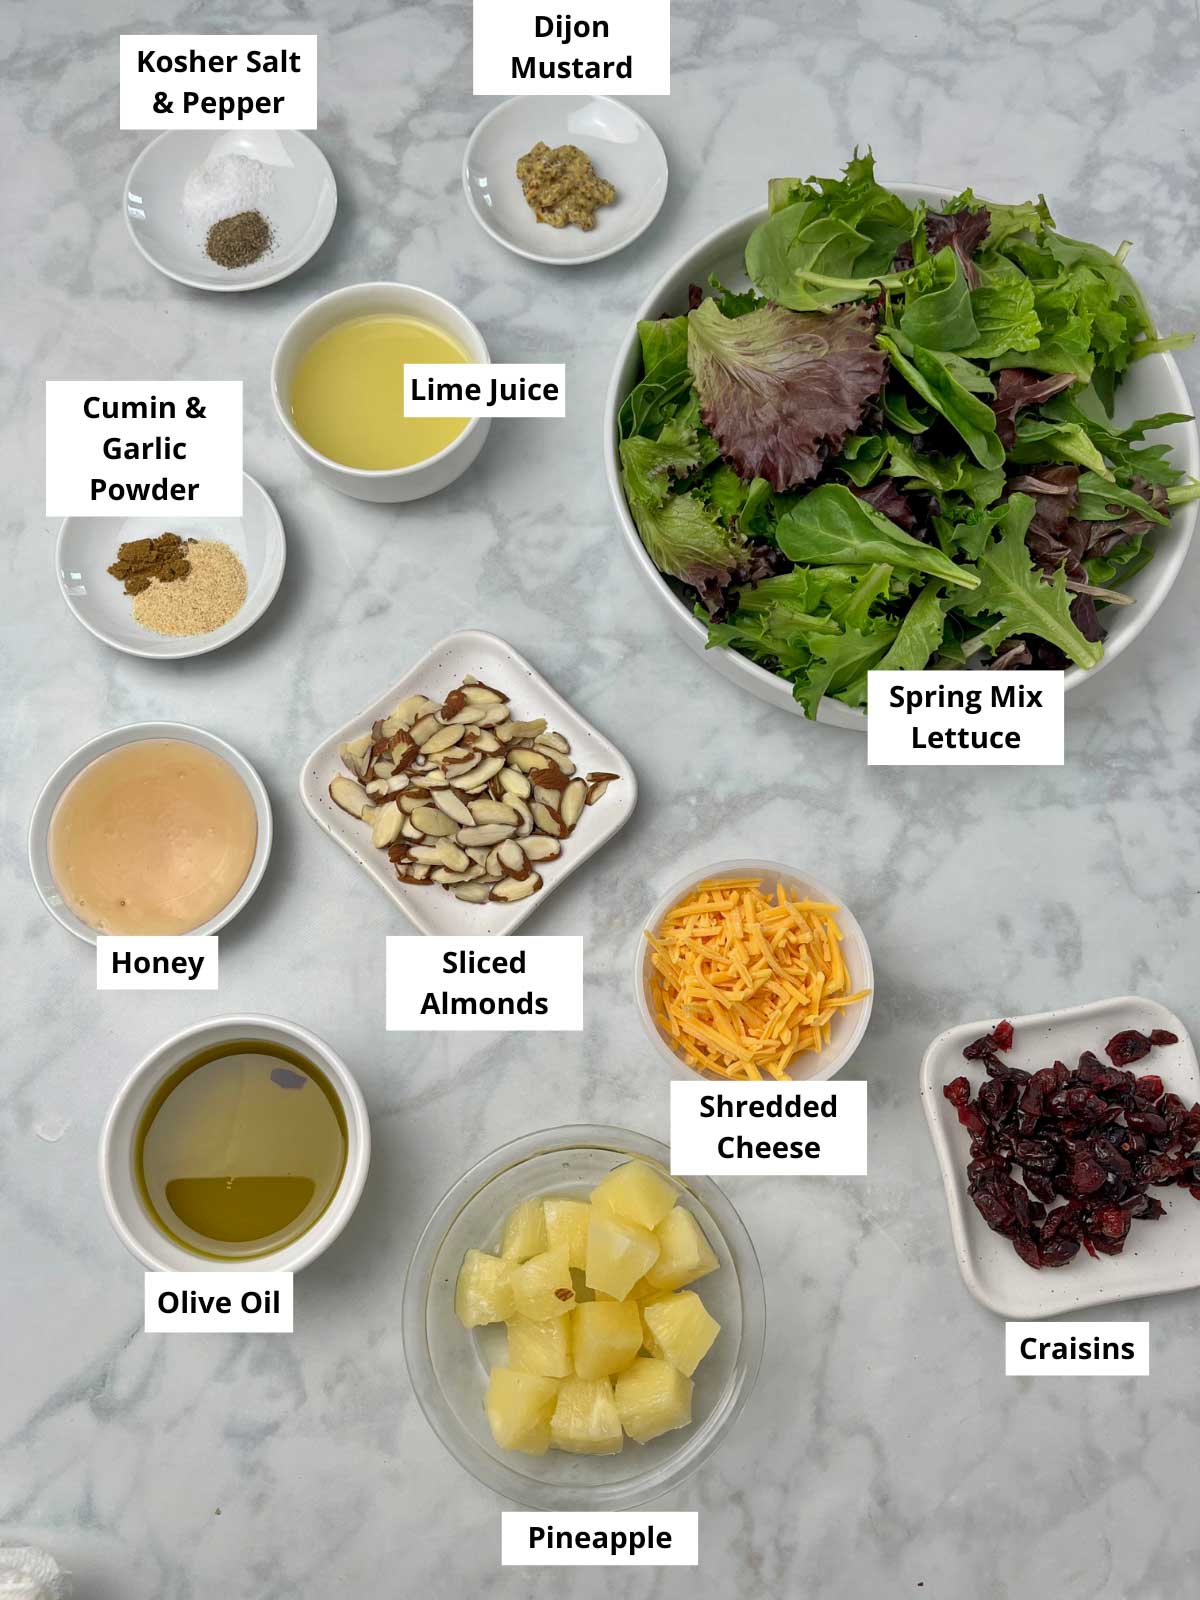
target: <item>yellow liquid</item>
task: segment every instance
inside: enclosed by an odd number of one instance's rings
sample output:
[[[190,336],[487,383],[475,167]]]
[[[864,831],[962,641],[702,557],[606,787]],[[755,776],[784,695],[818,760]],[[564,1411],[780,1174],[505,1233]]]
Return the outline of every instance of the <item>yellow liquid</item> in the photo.
[[[466,363],[468,354],[444,333],[417,318],[379,313],[351,319],[325,332],[301,357],[293,379],[290,400],[293,422],[305,441],[322,456],[348,467],[369,470],[390,470],[410,466],[431,458],[459,437],[467,426],[468,418],[406,418],[403,414],[404,363]]]
[[[298,1053],[266,1041],[242,1040],[215,1045],[184,1062],[162,1083],[143,1115],[136,1138],[134,1167],[142,1200],[158,1227],[173,1241],[195,1254],[221,1260],[252,1259],[282,1248],[308,1231],[324,1212],[340,1184],[347,1153],[346,1119],[337,1094],[322,1072]]]

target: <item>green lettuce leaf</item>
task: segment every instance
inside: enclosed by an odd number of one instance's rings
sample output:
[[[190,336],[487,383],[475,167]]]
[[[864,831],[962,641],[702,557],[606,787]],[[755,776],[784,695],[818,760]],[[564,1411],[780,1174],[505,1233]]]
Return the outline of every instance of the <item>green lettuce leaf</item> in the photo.
[[[941,645],[944,633],[946,604],[940,597],[941,582],[931,579],[920,592],[902,621],[898,634],[885,655],[878,661],[876,670],[922,670]]]
[[[918,345],[909,345],[907,354],[902,351],[895,338],[881,333],[877,340],[902,378],[930,405],[950,422],[963,439],[978,463],[985,468],[995,469],[1004,466],[1005,452],[996,433],[996,418],[991,408],[963,385],[942,353],[926,350]]]
[[[908,278],[905,285],[905,304],[899,325],[903,333],[913,344],[940,351],[957,351],[972,345],[980,335],[973,309],[974,297],[968,286],[959,255],[947,245]]]
[[[793,561],[819,566],[854,563],[880,563],[930,575],[967,590],[978,586],[978,576],[956,565],[943,552],[914,538],[839,484],[824,484],[804,495],[780,517],[775,533],[780,550]]]
[[[972,617],[998,616],[999,620],[987,626],[977,642],[988,649],[1016,634],[1032,634],[1054,644],[1081,668],[1092,668],[1101,660],[1102,646],[1085,639],[1070,616],[1071,595],[1067,589],[1065,568],[1059,568],[1052,581],[1046,581],[1033,564],[1024,538],[1036,508],[1032,497],[1018,493],[1009,497],[1000,526],[1000,539],[989,542],[979,558],[978,569],[982,582],[974,592],[958,599],[958,610]]]

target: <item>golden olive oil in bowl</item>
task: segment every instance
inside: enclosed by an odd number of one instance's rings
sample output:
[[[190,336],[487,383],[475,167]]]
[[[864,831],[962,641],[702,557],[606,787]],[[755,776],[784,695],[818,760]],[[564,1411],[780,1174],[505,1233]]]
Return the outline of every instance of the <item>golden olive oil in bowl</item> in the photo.
[[[440,453],[465,431],[469,418],[404,417],[404,364],[467,363],[469,355],[449,335],[418,317],[384,313],[355,316],[328,329],[299,357],[291,383],[290,407],[293,424],[311,448],[327,459],[358,470],[391,471],[414,466]]]
[[[174,1243],[193,1254],[217,1261],[244,1261],[272,1254],[300,1239],[319,1220],[336,1194],[346,1167],[348,1144],[346,1112],[336,1091],[324,1073],[303,1055],[281,1044],[259,1039],[234,1039],[215,1044],[186,1059],[162,1081],[143,1112],[134,1141],[134,1170],[141,1201],[157,1227]]]

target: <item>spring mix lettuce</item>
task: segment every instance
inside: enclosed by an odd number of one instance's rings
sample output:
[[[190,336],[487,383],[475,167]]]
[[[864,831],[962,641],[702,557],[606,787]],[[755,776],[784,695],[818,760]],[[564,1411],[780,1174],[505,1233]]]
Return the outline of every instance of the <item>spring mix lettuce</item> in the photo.
[[[1044,201],[992,205],[966,190],[939,212],[908,204],[875,181],[873,156],[855,154],[840,179],[771,180],[768,215],[745,247],[749,291],[692,287],[688,312],[639,324],[644,373],[619,412],[620,457],[629,508],[650,558],[709,626],[709,644],[737,650],[787,680],[811,718],[824,694],[863,707],[869,670],[982,665],[995,669],[1092,667],[1101,659],[1105,608],[1132,602],[1117,586],[1152,559],[1154,530],[1167,523],[1171,507],[1200,494],[1146,435],[1185,416],[1164,413],[1119,429],[1111,420],[1116,389],[1131,362],[1191,342],[1191,335],[1159,336],[1123,257],[1058,233]]]

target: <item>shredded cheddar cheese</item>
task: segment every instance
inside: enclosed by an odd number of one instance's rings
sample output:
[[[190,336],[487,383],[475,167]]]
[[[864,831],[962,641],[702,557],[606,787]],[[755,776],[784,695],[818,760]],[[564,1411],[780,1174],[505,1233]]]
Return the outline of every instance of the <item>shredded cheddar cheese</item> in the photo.
[[[777,882],[773,900],[756,878],[707,881],[669,911],[658,929],[647,936],[651,949],[650,994],[657,1021],[676,1052],[696,1071],[739,1080],[785,1079],[796,1057],[821,1051],[829,1042],[836,1012],[865,998],[868,991],[848,992],[849,977],[841,952],[842,935],[835,918],[838,906],[801,899]]]

